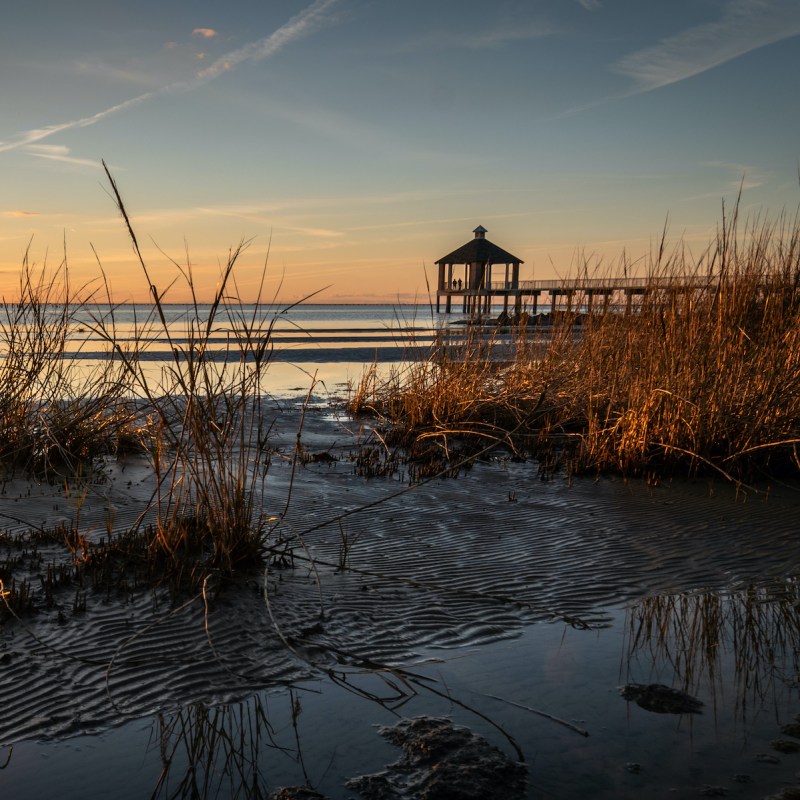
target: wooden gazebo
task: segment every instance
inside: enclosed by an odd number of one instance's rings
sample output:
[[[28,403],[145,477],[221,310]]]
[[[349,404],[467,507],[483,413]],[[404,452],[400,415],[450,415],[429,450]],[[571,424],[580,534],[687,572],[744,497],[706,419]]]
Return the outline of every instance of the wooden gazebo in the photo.
[[[519,268],[523,261],[485,238],[486,229],[480,225],[474,231],[474,238],[438,261],[437,304],[437,312],[441,311],[441,299],[445,297],[445,311],[450,314],[453,297],[461,298],[463,312],[486,313],[490,311],[493,297],[504,298],[504,310],[508,309],[509,296],[514,298],[516,312],[521,302],[521,295],[519,291]],[[503,266],[502,280],[493,281],[493,267]]]

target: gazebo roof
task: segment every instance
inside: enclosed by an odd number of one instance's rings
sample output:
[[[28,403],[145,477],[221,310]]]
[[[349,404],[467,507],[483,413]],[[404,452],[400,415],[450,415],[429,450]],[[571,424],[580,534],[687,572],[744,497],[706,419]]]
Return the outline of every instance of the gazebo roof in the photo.
[[[474,232],[476,237],[434,263],[438,264],[470,264],[474,263],[491,264],[521,264],[525,262],[485,238],[486,229],[479,225]]]

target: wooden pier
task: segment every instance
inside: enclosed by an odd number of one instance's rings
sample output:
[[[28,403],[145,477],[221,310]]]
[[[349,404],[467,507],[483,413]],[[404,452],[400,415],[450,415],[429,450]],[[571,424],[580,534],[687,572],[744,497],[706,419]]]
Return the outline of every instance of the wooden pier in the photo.
[[[436,309],[450,314],[454,304],[460,304],[462,313],[490,314],[492,306],[502,301],[504,312],[508,312],[510,305],[517,316],[524,308],[529,314],[536,314],[543,294],[549,301],[549,309],[551,314],[560,306],[572,310],[585,305],[590,313],[597,301],[606,306],[624,301],[626,313],[630,313],[634,297],[642,297],[653,290],[664,290],[676,296],[708,287],[708,278],[690,277],[681,279],[667,278],[616,277],[529,281],[519,281],[519,267],[524,262],[491,242],[485,238],[486,229],[479,225],[474,232],[475,238],[437,262],[438,270]],[[502,272],[503,280],[493,280]]]

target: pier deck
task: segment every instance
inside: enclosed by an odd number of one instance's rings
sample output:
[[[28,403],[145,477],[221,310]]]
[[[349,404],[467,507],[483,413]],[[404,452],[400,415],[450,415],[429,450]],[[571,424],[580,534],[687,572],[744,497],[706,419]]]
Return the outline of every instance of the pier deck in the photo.
[[[504,311],[508,311],[509,305],[513,305],[515,313],[520,313],[523,307],[531,313],[536,313],[543,295],[548,298],[551,314],[560,304],[572,309],[579,305],[586,305],[591,309],[598,297],[604,305],[624,299],[626,310],[630,311],[634,296],[644,296],[653,291],[664,291],[676,295],[701,290],[717,284],[712,276],[688,276],[683,278],[665,278],[621,277],[516,281],[512,280],[492,281],[476,288],[466,288],[462,282],[457,280],[445,281],[437,289],[437,312],[441,311],[443,300],[446,314],[451,312],[455,301],[461,305],[462,312],[466,313],[472,311],[489,313],[492,306],[502,301]]]

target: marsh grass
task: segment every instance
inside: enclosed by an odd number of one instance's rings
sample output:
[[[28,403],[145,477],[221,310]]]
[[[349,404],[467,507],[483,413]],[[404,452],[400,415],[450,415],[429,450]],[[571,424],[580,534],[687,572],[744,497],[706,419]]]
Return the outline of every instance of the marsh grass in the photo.
[[[4,569],[0,567],[0,622],[29,613],[34,607],[33,595],[30,582],[24,578],[18,581],[16,577]]]
[[[800,275],[800,226],[797,220],[775,224],[757,221],[739,235],[735,216],[721,228],[714,246],[696,263],[689,263],[683,248],[666,257],[661,254],[651,270],[660,284],[645,296],[639,313],[624,317],[605,315],[582,336],[572,351],[553,353],[553,369],[563,362],[574,365],[573,379],[563,386],[573,403],[567,408],[580,433],[579,460],[583,468],[613,468],[634,472],[680,464],[692,471],[700,467],[747,479],[761,471],[798,471],[797,445],[800,432],[800,344],[798,279]],[[699,288],[682,293],[680,276],[691,275]]]
[[[499,346],[494,334],[486,336],[481,329],[469,328],[462,333],[441,330],[427,358],[411,361],[383,376],[374,365],[368,368],[357,383],[351,384],[348,408],[355,415],[369,414],[381,417],[389,426],[383,433],[383,443],[388,446],[399,445],[406,449],[414,478],[424,478],[429,471],[440,469],[439,459],[456,460],[468,452],[482,451],[491,443],[505,444],[513,453],[519,453],[523,434],[531,430],[542,411],[543,392],[532,355],[538,343],[518,331],[512,350],[515,363],[531,364],[532,374],[517,369],[504,371],[495,354]]]
[[[736,211],[724,217],[712,244],[697,259],[681,244],[670,252],[663,239],[647,266],[646,291],[627,314],[615,303],[596,304],[591,313],[578,315],[579,299],[575,299],[572,312],[560,312],[550,330],[517,328],[514,344],[498,354],[493,337],[470,325],[455,345],[445,337],[424,361],[408,364],[383,380],[373,368],[351,389],[350,406],[353,412],[382,415],[393,437],[406,445],[434,438],[444,452],[455,442],[477,437],[493,439],[517,454],[525,452],[566,465],[573,471],[617,471],[657,478],[671,472],[713,471],[742,482],[764,474],[798,473],[800,434],[800,219],[783,217],[774,223],[760,218],[742,226]]]
[[[80,602],[78,595],[84,584],[83,578],[86,564],[91,554],[92,546],[76,528],[61,524],[51,528],[40,528],[14,534],[4,533],[0,535],[0,544],[3,548],[3,555],[0,559],[0,623],[35,613],[43,608],[50,610],[60,605],[65,586],[71,590],[77,588],[76,601],[73,605],[74,610],[85,610],[85,605]],[[68,562],[44,556],[44,552],[53,553],[48,546],[53,544],[65,546],[72,557]],[[59,613],[59,619],[63,619],[63,613]]]
[[[247,245],[244,241],[229,252],[210,303],[202,303],[189,256],[184,264],[171,259],[176,278],[163,288],[154,281],[114,179],[107,171],[113,198],[122,217],[153,303],[121,336],[105,273],[95,285],[71,289],[66,255],[57,269],[37,268],[25,255],[15,301],[0,301],[0,477],[4,480],[18,473],[37,480],[47,480],[73,494],[95,472],[102,477],[103,459],[134,451],[148,455],[155,473],[156,488],[150,503],[130,530],[116,531],[110,519],[107,539],[97,548],[97,536],[87,537],[78,512],[62,538],[80,583],[104,581],[122,587],[166,579],[173,588],[197,589],[210,574],[224,577],[263,563],[269,519],[263,513],[263,493],[270,457],[264,407],[276,316],[265,311],[262,295],[267,264],[255,302],[241,302],[236,281],[236,265]],[[189,294],[188,312],[176,323],[165,303],[176,283]],[[165,344],[173,355],[160,372],[152,369],[147,348]],[[81,359],[86,340],[105,348],[102,359]],[[30,605],[15,585],[5,596],[24,611]]]
[[[165,305],[170,288],[160,289],[153,280],[116,183],[106,170],[117,206],[125,224],[143,276],[150,288],[152,311],[135,324],[134,338],[138,346],[127,350],[120,345],[112,319],[95,317],[93,331],[115,351],[132,392],[143,400],[147,412],[148,450],[156,474],[155,521],[149,546],[152,555],[173,564],[176,573],[197,587],[210,570],[227,576],[241,568],[260,564],[264,554],[265,521],[261,501],[269,460],[263,410],[265,375],[272,357],[274,316],[264,322],[262,318],[264,272],[257,299],[248,307],[239,299],[234,272],[246,242],[231,250],[222,270],[210,305],[202,307],[190,260],[183,264],[173,260],[178,280],[190,296],[189,310],[179,325],[168,320]],[[157,339],[166,342],[174,357],[157,380],[141,360],[149,343]],[[219,350],[213,341],[220,331],[227,331],[226,346]]]
[[[0,301],[0,408],[0,468],[6,476],[19,472],[37,479],[59,481],[80,469],[84,469],[97,457],[114,452],[121,438],[130,434],[130,409],[121,401],[125,388],[116,358],[108,357],[89,373],[76,374],[73,358],[81,353],[72,349],[71,337],[76,316],[93,295],[88,290],[76,291],[71,290],[66,257],[55,271],[33,265],[25,254],[15,301]]]

